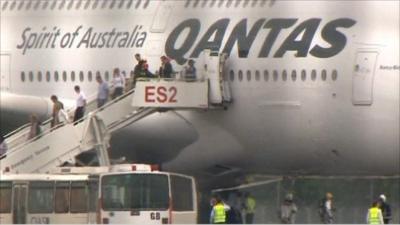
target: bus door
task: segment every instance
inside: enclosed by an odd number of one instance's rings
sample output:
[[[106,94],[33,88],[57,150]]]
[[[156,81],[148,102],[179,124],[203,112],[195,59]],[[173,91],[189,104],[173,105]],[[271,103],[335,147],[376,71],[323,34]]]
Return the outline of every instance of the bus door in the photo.
[[[24,224],[26,223],[27,205],[27,200],[26,202],[27,196],[27,184],[14,184],[13,190],[13,208],[12,212],[13,216],[13,224]]]
[[[12,222],[12,207],[11,209],[12,203],[12,182],[10,181],[0,181],[0,223],[3,224],[11,224]]]
[[[179,224],[184,223],[189,224],[193,224],[197,223],[197,194],[195,182],[193,178],[188,176],[184,176],[176,174],[170,174],[171,195],[172,199],[171,200],[172,205],[170,206],[171,214],[170,222]]]

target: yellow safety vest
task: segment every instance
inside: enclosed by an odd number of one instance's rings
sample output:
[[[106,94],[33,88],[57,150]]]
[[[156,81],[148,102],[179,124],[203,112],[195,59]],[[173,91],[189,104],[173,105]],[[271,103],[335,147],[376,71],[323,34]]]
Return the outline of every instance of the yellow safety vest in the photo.
[[[255,208],[256,204],[256,202],[254,198],[250,197],[249,196],[246,200],[246,213],[254,213]]]
[[[222,203],[218,203],[218,204],[214,206],[214,223],[225,223],[226,221],[226,214],[224,205]]]
[[[379,215],[380,209],[376,207],[374,207],[369,209],[369,214],[368,223],[371,224],[381,224],[381,221]]]

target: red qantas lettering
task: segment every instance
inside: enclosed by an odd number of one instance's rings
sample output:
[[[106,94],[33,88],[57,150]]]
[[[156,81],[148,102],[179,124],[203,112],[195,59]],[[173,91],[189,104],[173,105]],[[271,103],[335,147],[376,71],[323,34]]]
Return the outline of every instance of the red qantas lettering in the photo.
[[[150,97],[155,95],[154,89],[155,91],[155,86],[146,86],[145,89],[145,102],[147,103],[151,102],[155,102],[155,99]]]

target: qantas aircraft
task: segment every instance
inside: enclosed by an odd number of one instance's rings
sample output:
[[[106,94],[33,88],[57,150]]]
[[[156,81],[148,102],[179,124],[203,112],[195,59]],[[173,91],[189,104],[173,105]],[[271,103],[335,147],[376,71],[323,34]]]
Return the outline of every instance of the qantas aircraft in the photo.
[[[76,96],[72,87],[79,84],[87,96],[95,94],[98,86],[94,78],[97,74],[110,81],[112,68],[119,67],[126,76],[130,76],[135,65],[134,54],[139,53],[148,60],[152,72],[160,66],[160,56],[166,55],[172,59],[175,71],[179,71],[189,59],[197,60],[202,51],[209,49],[227,54],[224,78],[230,85],[232,100],[226,108],[200,111],[170,111],[152,115],[114,134],[112,138],[112,153],[113,157],[124,156],[133,161],[160,163],[164,169],[202,175],[254,174],[391,176],[400,174],[399,131],[399,49],[400,1],[333,1],[205,0],[112,0],[108,1],[90,0],[1,0],[1,90],[2,134],[24,122],[32,111],[47,118],[51,110],[49,96],[56,93],[67,106],[72,106]]]

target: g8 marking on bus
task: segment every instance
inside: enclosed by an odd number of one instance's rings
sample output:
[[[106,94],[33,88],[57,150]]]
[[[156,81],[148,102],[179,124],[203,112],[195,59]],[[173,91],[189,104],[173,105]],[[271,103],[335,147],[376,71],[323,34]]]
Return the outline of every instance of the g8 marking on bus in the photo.
[[[153,220],[160,220],[161,218],[160,213],[158,212],[154,212],[150,213],[150,219]]]
[[[145,89],[145,102],[148,103],[152,103],[156,102],[161,103],[176,103],[177,101],[176,97],[177,93],[177,88],[173,86],[168,88],[164,86],[157,86],[159,87],[151,86],[146,86]]]

